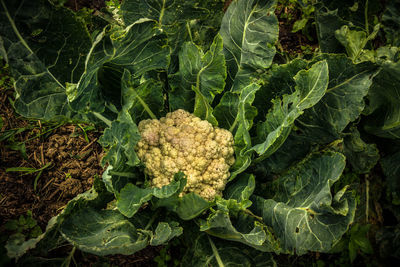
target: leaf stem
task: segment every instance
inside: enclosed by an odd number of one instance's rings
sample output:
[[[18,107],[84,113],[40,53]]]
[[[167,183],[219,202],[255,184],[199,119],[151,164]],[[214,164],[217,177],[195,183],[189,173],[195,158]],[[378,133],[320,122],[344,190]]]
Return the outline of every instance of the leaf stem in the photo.
[[[207,235],[208,239],[210,244],[215,257],[219,267],[224,267],[224,265],[221,259],[217,249],[214,243],[211,239],[209,235]]]
[[[108,119],[99,113],[97,112],[92,112],[94,116],[95,116],[105,123],[108,127],[111,127],[111,123],[113,123]]]
[[[369,211],[369,181],[367,175],[365,180],[366,184],[366,211],[365,209],[366,222],[368,225],[369,215],[368,217]]]
[[[189,21],[186,22],[186,26],[190,39],[192,43],[193,41],[192,35],[189,23]]]
[[[249,210],[248,209],[244,209],[243,212],[249,215],[262,222],[263,222],[263,218],[259,216],[256,215]]]
[[[61,266],[64,267],[69,267],[72,259],[76,265],[75,261],[74,256],[73,258],[76,248],[74,245],[71,251],[67,257],[62,263]]]
[[[238,116],[237,115],[234,121],[229,130],[232,134],[233,132],[233,131],[235,128],[237,124],[237,120]]]
[[[136,92],[134,88],[132,88],[132,91],[136,93],[136,96],[140,103],[148,114],[152,119],[157,119],[157,118],[153,112],[152,112],[148,106],[143,100]]]
[[[162,6],[159,18],[159,26],[161,29],[162,25],[162,22],[164,14],[165,6],[165,4],[166,0],[163,0]]]
[[[159,208],[158,210],[156,210],[150,220],[145,227],[144,230],[148,230],[154,222],[157,216],[158,216],[160,212]]]

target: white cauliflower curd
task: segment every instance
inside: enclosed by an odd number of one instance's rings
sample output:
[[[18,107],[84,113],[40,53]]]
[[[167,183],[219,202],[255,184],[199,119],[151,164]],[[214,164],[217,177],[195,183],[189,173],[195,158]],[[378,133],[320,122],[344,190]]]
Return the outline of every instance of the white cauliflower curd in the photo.
[[[229,168],[235,163],[234,154],[234,142],[232,134],[227,130],[212,126],[209,122],[201,119],[181,109],[179,109],[166,115],[159,120],[154,119],[141,121],[138,126],[142,138],[135,148],[140,159],[145,165],[145,173],[150,177],[152,186],[157,187],[161,187],[168,184],[172,181],[175,174],[180,171],[186,175],[187,183],[182,194],[193,192],[210,201],[214,199],[216,195],[220,195],[224,189],[230,175]]]

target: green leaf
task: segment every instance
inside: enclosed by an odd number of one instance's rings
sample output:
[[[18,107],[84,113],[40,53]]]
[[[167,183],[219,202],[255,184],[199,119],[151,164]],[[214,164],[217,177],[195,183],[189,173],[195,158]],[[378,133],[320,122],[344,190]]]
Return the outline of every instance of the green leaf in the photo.
[[[219,103],[214,109],[213,114],[216,118],[218,122],[219,127],[226,129],[234,129],[236,126],[236,118],[238,113],[239,99],[239,95],[228,91],[224,93]]]
[[[166,243],[173,238],[177,236],[179,236],[183,233],[183,229],[179,225],[177,222],[165,223],[167,222],[160,222],[157,226],[155,230],[154,235],[150,241],[150,245],[155,246],[161,245]]]
[[[356,128],[351,128],[351,135],[345,136],[344,141],[344,153],[348,161],[352,165],[353,171],[357,173],[368,173],[377,163],[379,159],[379,152],[375,144],[367,144],[361,139],[360,134]]]
[[[168,198],[174,195],[178,195],[182,190],[186,183],[186,180],[184,179],[184,175],[182,173],[175,175],[175,180],[171,182],[171,183],[160,188],[141,188],[129,183],[116,195],[117,203],[117,207],[120,212],[126,217],[131,218],[139,209],[142,205],[152,199],[153,196],[160,198]]]
[[[229,210],[225,206],[224,210],[220,209],[212,212],[209,216],[206,221],[201,221],[200,227],[200,231],[204,231],[213,236],[223,239],[242,243],[264,252],[276,252],[280,251],[278,242],[273,235],[271,229],[259,222],[249,215],[242,212],[239,213],[237,218],[233,219],[230,215]]]
[[[182,228],[175,223],[169,225],[163,221],[156,227],[156,232],[154,238],[152,231],[138,228],[117,211],[111,210],[97,210],[90,208],[82,208],[71,216],[64,220],[60,227],[60,230],[63,236],[76,247],[83,251],[102,256],[104,255],[117,254],[130,255],[144,248],[150,244],[151,240],[156,245],[161,244],[182,233]]]
[[[301,70],[293,78],[296,84],[295,91],[292,95],[284,95],[282,100],[276,99],[273,103],[273,107],[267,115],[265,122],[258,125],[256,142],[259,143],[250,149],[255,151],[259,155],[261,160],[269,156],[277,150],[281,146],[288,136],[293,126],[295,120],[307,109],[317,104],[324,95],[328,85],[328,65],[325,60],[314,64],[309,70]]]
[[[325,95],[316,105],[311,108],[307,109],[301,117],[297,119],[295,124],[299,129],[303,135],[311,141],[319,144],[328,143],[340,138],[340,134],[349,123],[357,119],[361,114],[365,106],[364,99],[372,83],[372,79],[376,73],[376,67],[372,64],[368,62],[355,64],[349,59],[344,56],[338,55],[322,55],[314,60],[320,60],[324,59],[327,61],[329,70],[329,84]]]
[[[142,18],[149,18],[156,21],[162,27],[168,28],[170,26],[185,19],[199,18],[203,15],[207,15],[209,11],[208,10],[195,5],[193,1],[173,0],[150,0],[145,2],[138,0],[125,0],[121,6],[121,11],[125,24],[128,25]]]
[[[173,89],[169,95],[170,107],[172,110],[180,108],[190,111],[194,108],[193,114],[208,121],[216,126],[217,122],[212,114],[211,104],[215,96],[219,94],[224,90],[226,75],[226,69],[224,55],[222,49],[222,38],[217,34],[208,52],[204,54],[201,49],[191,42],[185,43],[179,54],[179,72],[173,75],[172,80],[170,84]]]
[[[344,47],[345,47],[347,54],[353,61],[358,62],[362,61],[366,58],[368,58],[366,55],[367,52],[364,49],[368,41],[373,40],[376,36],[379,30],[380,26],[379,24],[374,26],[374,30],[368,37],[366,32],[362,31],[350,30],[347,25],[342,26],[341,28],[335,31],[335,36]],[[369,58],[370,62],[374,60],[373,58]]]
[[[342,26],[347,24],[347,22],[338,16],[338,10],[327,10],[323,7],[321,7],[316,9],[316,21],[317,35],[319,43],[320,48],[323,53],[339,53],[344,51],[343,47],[340,43],[335,37],[335,31],[341,28]]]
[[[300,30],[304,29],[308,21],[308,18],[302,18],[304,19],[300,19],[296,21],[295,22],[293,26],[292,32],[296,32]]]
[[[121,100],[124,111],[125,110],[130,114],[135,123],[139,123],[141,120],[148,119],[159,118],[163,115],[164,105],[163,85],[160,80],[156,80],[151,78],[140,82],[134,79],[133,75],[125,68],[122,78],[121,83]]]
[[[157,208],[160,207],[165,207],[169,210],[176,213],[181,219],[186,220],[190,220],[200,215],[212,205],[209,202],[202,198],[198,195],[194,193],[189,193],[180,197],[176,195],[169,198],[165,198],[159,199],[154,202],[153,206]]]
[[[353,222],[355,211],[355,202],[351,195],[344,189],[340,191],[333,197],[330,191],[332,184],[339,179],[345,166],[345,157],[339,153],[326,152],[321,154],[313,154],[271,184],[269,188],[270,192],[274,192],[272,199],[266,199],[259,197],[254,198],[255,206],[253,210],[262,217],[266,224],[272,227],[274,234],[279,240],[283,248],[301,255],[309,250],[314,251],[327,252],[341,237],[347,231],[349,224]]]
[[[216,11],[209,10],[210,6],[216,3],[208,3],[208,1],[203,1],[183,0],[150,0],[146,1],[136,0],[125,0],[121,5],[120,12],[126,25],[133,23],[138,20],[143,18],[147,18],[155,21],[157,26],[164,31],[167,35],[174,54],[181,47],[182,43],[191,39],[191,32],[187,29],[189,22],[198,20],[203,22],[207,19],[212,19],[214,14],[209,14]]]
[[[225,127],[229,126],[229,130],[234,133],[235,148],[236,160],[234,166],[233,164],[230,180],[231,180],[238,174],[246,169],[250,165],[251,159],[251,154],[244,154],[251,145],[251,140],[249,131],[252,126],[254,117],[257,115],[257,109],[252,106],[255,96],[255,94],[260,87],[257,83],[252,83],[240,89],[240,94],[228,92],[224,94],[219,104],[214,108],[214,114],[221,126]]]
[[[107,162],[113,166],[119,166],[123,160],[125,164],[130,166],[134,166],[138,165],[140,161],[137,156],[134,150],[135,145],[140,139],[140,135],[136,124],[131,121],[128,121],[121,117],[121,121],[119,120],[113,121],[110,128],[107,128],[104,132],[99,141],[103,147],[108,147],[109,149],[106,155],[102,160],[103,164]]]
[[[136,79],[148,71],[168,69],[170,49],[166,44],[166,37],[156,26],[155,22],[145,19],[141,19],[123,29],[115,27],[108,31],[106,29],[97,36],[91,48],[85,63],[85,71],[74,90],[68,92],[68,98],[73,109],[82,111],[103,112],[105,108],[105,103],[112,104],[120,109],[121,88],[110,87],[109,83],[102,82],[99,76],[109,79],[114,76],[114,80],[118,83],[122,76],[124,69],[128,70]]]
[[[360,250],[364,253],[369,254],[373,253],[373,249],[369,240],[368,235],[371,225],[369,224],[365,225],[361,225],[357,223],[357,224],[353,225],[350,230],[350,243],[353,243],[356,248],[360,248]]]
[[[153,195],[151,188],[146,188],[142,189],[130,183],[128,183],[119,193],[116,197],[117,201],[117,207],[120,212],[126,217],[131,218],[139,209],[142,205],[151,199]]]
[[[246,209],[253,204],[249,199],[255,188],[255,180],[253,175],[246,174],[242,174],[233,182],[229,183],[223,195],[227,199],[218,198],[216,201],[217,209],[212,209],[206,221],[200,221],[200,230],[217,237],[228,240],[240,242],[262,251],[279,251],[279,245],[271,233],[267,226],[260,222],[261,219]]]
[[[227,187],[224,191],[224,198],[226,199],[230,199],[235,200],[239,202],[247,201],[250,197],[254,191],[255,187],[255,180],[254,175],[253,175],[245,173],[238,176],[235,180],[227,185]]]
[[[240,0],[231,2],[224,16],[221,25],[220,34],[223,40],[224,50],[228,71],[228,78],[227,82],[230,87],[238,73],[250,71],[252,72],[258,69],[264,69],[269,67],[275,54],[275,44],[278,38],[278,21],[274,13],[276,1],[272,0]]]
[[[348,26],[344,25],[339,29],[335,31],[335,36],[338,40],[345,48],[348,55],[352,60],[355,60],[360,55],[362,50],[366,44],[367,40],[367,36],[365,31],[360,31],[350,30]]]
[[[91,39],[83,22],[70,10],[66,8],[53,6],[47,0],[17,1],[1,0],[0,5],[0,44],[3,48],[4,57],[9,65],[14,78],[17,95],[14,105],[18,113],[26,117],[48,120],[63,116],[70,117],[74,115],[68,106],[66,92],[66,83],[76,83],[84,70],[84,58],[90,49]]]
[[[257,108],[258,112],[256,119],[257,121],[264,120],[272,106],[272,100],[281,97],[286,94],[291,94],[295,92],[295,88],[296,84],[294,77],[299,71],[303,69],[307,69],[308,63],[305,59],[295,59],[286,64],[273,64],[269,70],[259,78],[262,83],[261,88],[256,92],[256,96],[253,105]]]
[[[185,266],[206,267],[211,266],[247,266],[245,267],[277,266],[273,258],[272,254],[258,251],[236,242],[230,242],[228,241],[210,237],[203,233],[196,236],[191,235],[189,248],[184,256],[182,260],[182,265]]]
[[[389,60],[381,64],[381,70],[374,79],[369,93],[370,107],[372,114],[367,119],[367,124],[365,128],[368,132],[381,137],[396,139],[400,138],[400,61],[395,63]]]

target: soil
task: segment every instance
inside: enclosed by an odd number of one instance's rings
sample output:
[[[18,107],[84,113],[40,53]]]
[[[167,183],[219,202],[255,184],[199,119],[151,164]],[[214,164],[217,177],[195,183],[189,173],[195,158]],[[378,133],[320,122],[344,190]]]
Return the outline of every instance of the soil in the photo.
[[[302,34],[302,31],[292,32],[294,23],[301,18],[301,13],[298,8],[295,8],[293,3],[289,3],[285,4],[279,4],[276,9],[275,14],[277,15],[279,22],[279,45],[282,51],[286,51],[291,56],[295,57],[299,54],[309,53],[310,54],[314,52],[318,47],[318,43],[317,39],[315,26],[309,27],[306,26],[307,34],[308,35]],[[305,51],[304,48],[308,48],[309,51]],[[313,23],[310,20],[308,23],[309,24]]]

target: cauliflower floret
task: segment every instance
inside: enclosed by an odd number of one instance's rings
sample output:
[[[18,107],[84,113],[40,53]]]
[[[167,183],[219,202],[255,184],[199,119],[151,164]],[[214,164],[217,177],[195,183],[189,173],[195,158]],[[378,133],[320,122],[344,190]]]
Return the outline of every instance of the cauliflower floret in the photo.
[[[173,180],[174,174],[180,171],[184,172],[187,178],[187,184],[183,190],[183,194],[193,192],[210,201],[214,199],[216,195],[221,195],[230,176],[229,169],[234,163],[233,135],[227,130],[212,126],[208,121],[204,121],[190,113],[180,109],[168,114],[159,120],[144,120],[139,123],[138,128],[142,138],[137,144],[135,149],[139,158],[145,165],[145,172],[150,177],[152,186],[157,187],[161,187],[168,184]]]

